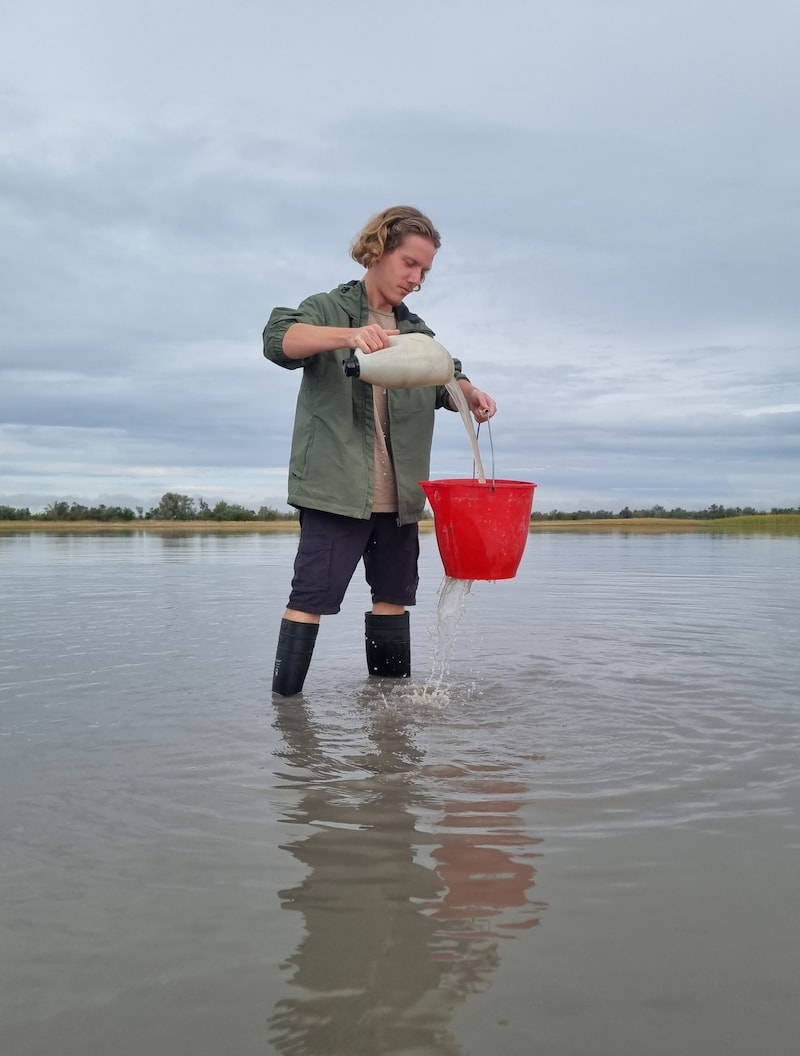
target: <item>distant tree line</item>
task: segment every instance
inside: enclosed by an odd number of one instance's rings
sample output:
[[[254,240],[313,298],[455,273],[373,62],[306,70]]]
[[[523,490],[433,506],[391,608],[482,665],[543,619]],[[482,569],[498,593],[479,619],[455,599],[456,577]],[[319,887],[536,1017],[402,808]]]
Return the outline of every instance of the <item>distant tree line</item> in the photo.
[[[73,502],[59,501],[49,505],[41,512],[32,514],[29,509],[0,505],[0,520],[7,521],[21,520],[126,522],[138,520],[202,521],[297,521],[297,511],[282,512],[264,504],[257,510],[223,501],[218,502],[212,507],[202,498],[195,499],[187,495],[167,491],[162,497],[158,505],[146,510],[140,506],[135,508],[100,505],[92,507]],[[630,509],[627,505],[617,513],[607,510],[593,510],[533,512],[532,521],[621,520],[639,518],[710,520],[764,514],[789,514],[800,513],[800,508],[772,508],[768,511],[747,507],[729,507],[713,504],[701,510],[688,510],[678,507],[668,510],[659,504],[647,509]]]
[[[532,513],[532,520],[543,521],[564,521],[624,519],[640,518],[709,520],[769,514],[787,514],[800,513],[800,505],[796,508],[781,508],[773,507],[769,511],[756,509],[752,507],[724,507],[715,503],[701,510],[688,510],[678,507],[668,510],[659,504],[647,509],[630,509],[627,505],[617,513],[607,510],[582,510],[570,512],[555,510],[544,513],[536,512]]]
[[[100,505],[92,507],[73,502],[59,501],[51,503],[41,512],[32,514],[29,508],[16,508],[0,504],[0,520],[86,521],[111,522],[127,522],[137,520],[162,520],[181,521],[204,520],[227,521],[293,521],[297,519],[297,511],[283,512],[264,504],[256,511],[240,505],[220,501],[212,507],[203,498],[195,499],[186,495],[169,492],[163,495],[158,505],[146,510],[140,506],[136,508]]]

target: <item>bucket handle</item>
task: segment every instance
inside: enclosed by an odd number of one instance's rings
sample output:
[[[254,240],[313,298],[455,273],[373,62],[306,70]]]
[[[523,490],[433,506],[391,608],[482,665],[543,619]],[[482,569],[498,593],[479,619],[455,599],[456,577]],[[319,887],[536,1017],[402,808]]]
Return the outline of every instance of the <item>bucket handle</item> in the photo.
[[[488,430],[491,455],[491,490],[496,490],[495,460],[492,435],[490,420],[488,418],[485,423]],[[482,423],[478,422],[476,432],[476,442],[478,442]],[[476,465],[473,459],[473,478],[476,474]]]

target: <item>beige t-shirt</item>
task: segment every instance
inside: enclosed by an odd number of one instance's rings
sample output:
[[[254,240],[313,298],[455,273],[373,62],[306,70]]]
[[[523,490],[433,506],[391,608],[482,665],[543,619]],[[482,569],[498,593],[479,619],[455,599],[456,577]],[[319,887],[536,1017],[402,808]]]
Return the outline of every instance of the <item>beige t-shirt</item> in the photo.
[[[388,408],[388,390],[380,386],[372,385],[375,427],[374,464],[374,493],[373,512],[377,513],[398,512],[398,503],[396,482],[391,452],[390,426]],[[395,313],[383,313],[369,308],[369,322],[380,326],[386,330],[396,329]]]

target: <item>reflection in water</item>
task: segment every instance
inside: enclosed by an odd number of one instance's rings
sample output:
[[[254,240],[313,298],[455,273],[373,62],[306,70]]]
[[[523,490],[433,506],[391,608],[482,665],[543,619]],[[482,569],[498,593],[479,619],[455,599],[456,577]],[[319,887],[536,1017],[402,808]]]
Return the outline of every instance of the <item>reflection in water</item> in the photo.
[[[357,734],[340,731],[315,726],[303,700],[275,701],[276,723],[284,738],[278,777],[282,787],[298,791],[298,802],[281,819],[302,833],[283,846],[308,870],[302,882],[280,893],[283,909],[302,912],[306,933],[286,964],[296,995],[279,1001],[270,1021],[277,1051],[294,1055],[408,1052],[458,1053],[460,1047],[447,1029],[451,1011],[469,992],[485,987],[500,960],[500,942],[537,923],[543,904],[529,900],[535,872],[532,861],[539,840],[525,834],[518,810],[527,799],[527,788],[499,767],[425,766],[415,738],[421,731],[411,716],[386,706],[374,690],[364,692],[366,743],[351,756],[342,754],[342,743],[352,752]]]

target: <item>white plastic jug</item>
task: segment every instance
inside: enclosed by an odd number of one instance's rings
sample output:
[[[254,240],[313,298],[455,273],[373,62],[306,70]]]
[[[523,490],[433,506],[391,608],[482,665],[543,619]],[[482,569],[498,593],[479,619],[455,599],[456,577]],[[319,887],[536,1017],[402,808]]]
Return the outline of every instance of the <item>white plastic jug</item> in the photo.
[[[358,378],[367,383],[393,389],[397,389],[446,384],[454,378],[454,360],[444,347],[428,335],[416,332],[389,337],[390,347],[368,354],[358,350],[342,363],[345,376]]]

